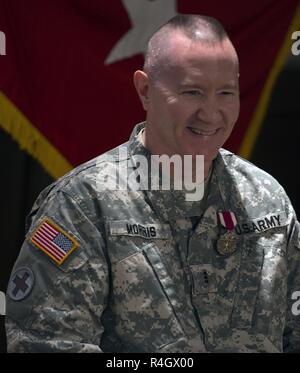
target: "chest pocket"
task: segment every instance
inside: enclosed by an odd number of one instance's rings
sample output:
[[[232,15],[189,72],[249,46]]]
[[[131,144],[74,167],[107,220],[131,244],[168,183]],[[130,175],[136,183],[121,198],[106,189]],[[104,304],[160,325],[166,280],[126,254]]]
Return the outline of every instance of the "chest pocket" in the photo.
[[[172,271],[179,276],[175,260],[172,268],[168,267],[169,253],[172,257],[171,246],[168,242],[171,238],[170,225],[149,223],[140,223],[124,221],[114,221],[107,224],[107,241],[109,246],[109,253],[112,265],[113,296],[112,307],[116,316],[117,332],[126,340],[137,346],[143,345],[143,349],[153,352],[163,349],[184,337],[180,314],[181,306],[180,300],[177,296],[178,289],[174,285],[174,277]],[[138,333],[134,329],[128,328],[128,325],[140,325]],[[153,325],[150,329],[145,325]]]
[[[159,247],[165,247],[166,241],[171,239],[171,232],[168,224],[163,224],[134,222],[127,220],[110,221],[106,223],[107,239],[107,244],[111,262],[117,262],[124,259],[129,256],[139,252],[146,246],[152,242]]]
[[[231,319],[231,326],[241,329],[247,329],[256,326],[265,330],[269,327],[272,317],[284,312],[284,302],[283,298],[286,292],[285,286],[282,280],[286,274],[285,251],[285,227],[276,227],[265,232],[253,234],[244,235],[243,240],[243,247],[241,252],[238,281],[235,293],[234,304]]]
[[[261,275],[264,257],[264,251],[262,246],[256,244],[248,239],[243,239],[243,248],[241,254],[238,280],[235,294],[234,305],[231,321],[231,326],[237,328],[246,329],[252,326],[252,320],[261,279]]]

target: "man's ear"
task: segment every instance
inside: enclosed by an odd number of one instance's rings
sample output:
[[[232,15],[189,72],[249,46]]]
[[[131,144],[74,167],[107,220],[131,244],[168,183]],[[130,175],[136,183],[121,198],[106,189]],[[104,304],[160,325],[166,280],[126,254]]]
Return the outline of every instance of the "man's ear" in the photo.
[[[149,107],[149,80],[148,76],[144,71],[138,70],[136,70],[133,77],[135,87],[145,111],[147,111]]]

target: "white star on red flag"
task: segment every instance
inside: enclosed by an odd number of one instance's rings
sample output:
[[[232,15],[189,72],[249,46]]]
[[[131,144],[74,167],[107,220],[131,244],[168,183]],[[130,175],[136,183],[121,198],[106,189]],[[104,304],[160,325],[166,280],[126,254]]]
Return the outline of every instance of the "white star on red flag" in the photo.
[[[132,27],[117,43],[112,49],[105,61],[105,64],[110,64],[115,62],[135,55],[141,53],[143,54],[146,50],[147,43],[149,39],[154,32],[157,29],[171,18],[177,14],[176,8],[177,4],[177,0],[122,0],[132,25]]]

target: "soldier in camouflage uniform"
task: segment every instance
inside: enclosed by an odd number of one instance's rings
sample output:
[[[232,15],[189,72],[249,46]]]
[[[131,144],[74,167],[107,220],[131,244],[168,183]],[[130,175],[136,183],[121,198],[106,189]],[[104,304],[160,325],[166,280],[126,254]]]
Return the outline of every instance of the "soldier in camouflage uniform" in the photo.
[[[221,148],[231,132],[239,113],[238,63],[235,51],[222,27],[212,18],[178,15],[159,30],[150,40],[144,70],[135,72],[134,79],[138,94],[147,113],[146,122],[136,126],[122,156],[117,148],[77,168],[42,192],[29,215],[27,236],[12,273],[7,292],[7,329],[8,351],[15,352],[286,352],[300,350],[300,334],[299,317],[295,311],[293,293],[300,290],[300,256],[299,225],[290,202],[283,189],[271,176],[248,162]],[[152,154],[205,154],[205,196],[199,201],[186,201],[184,191],[140,190],[110,190],[108,186],[126,178],[124,169],[137,167],[136,156],[141,154],[149,161]]]

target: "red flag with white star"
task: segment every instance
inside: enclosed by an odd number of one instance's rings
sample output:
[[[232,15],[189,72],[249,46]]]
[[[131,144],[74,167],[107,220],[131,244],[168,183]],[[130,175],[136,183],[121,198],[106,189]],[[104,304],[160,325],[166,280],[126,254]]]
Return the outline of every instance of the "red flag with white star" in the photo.
[[[91,158],[122,142],[126,141],[135,123],[143,120],[145,116],[132,83],[132,75],[135,69],[142,67],[147,40],[154,30],[177,13],[196,13],[213,16],[222,22],[231,37],[240,57],[241,111],[239,120],[226,148],[247,155],[256,135],[272,83],[283,61],[288,46],[290,28],[295,22],[298,0],[271,0],[244,2],[233,0],[222,2],[215,0],[204,1],[192,0],[129,0],[110,2],[95,0],[55,0],[0,0],[0,30],[5,34],[6,54],[0,57],[0,126],[7,132],[27,151],[40,162],[51,176],[58,177],[70,168]],[[249,129],[252,120],[253,128]]]

